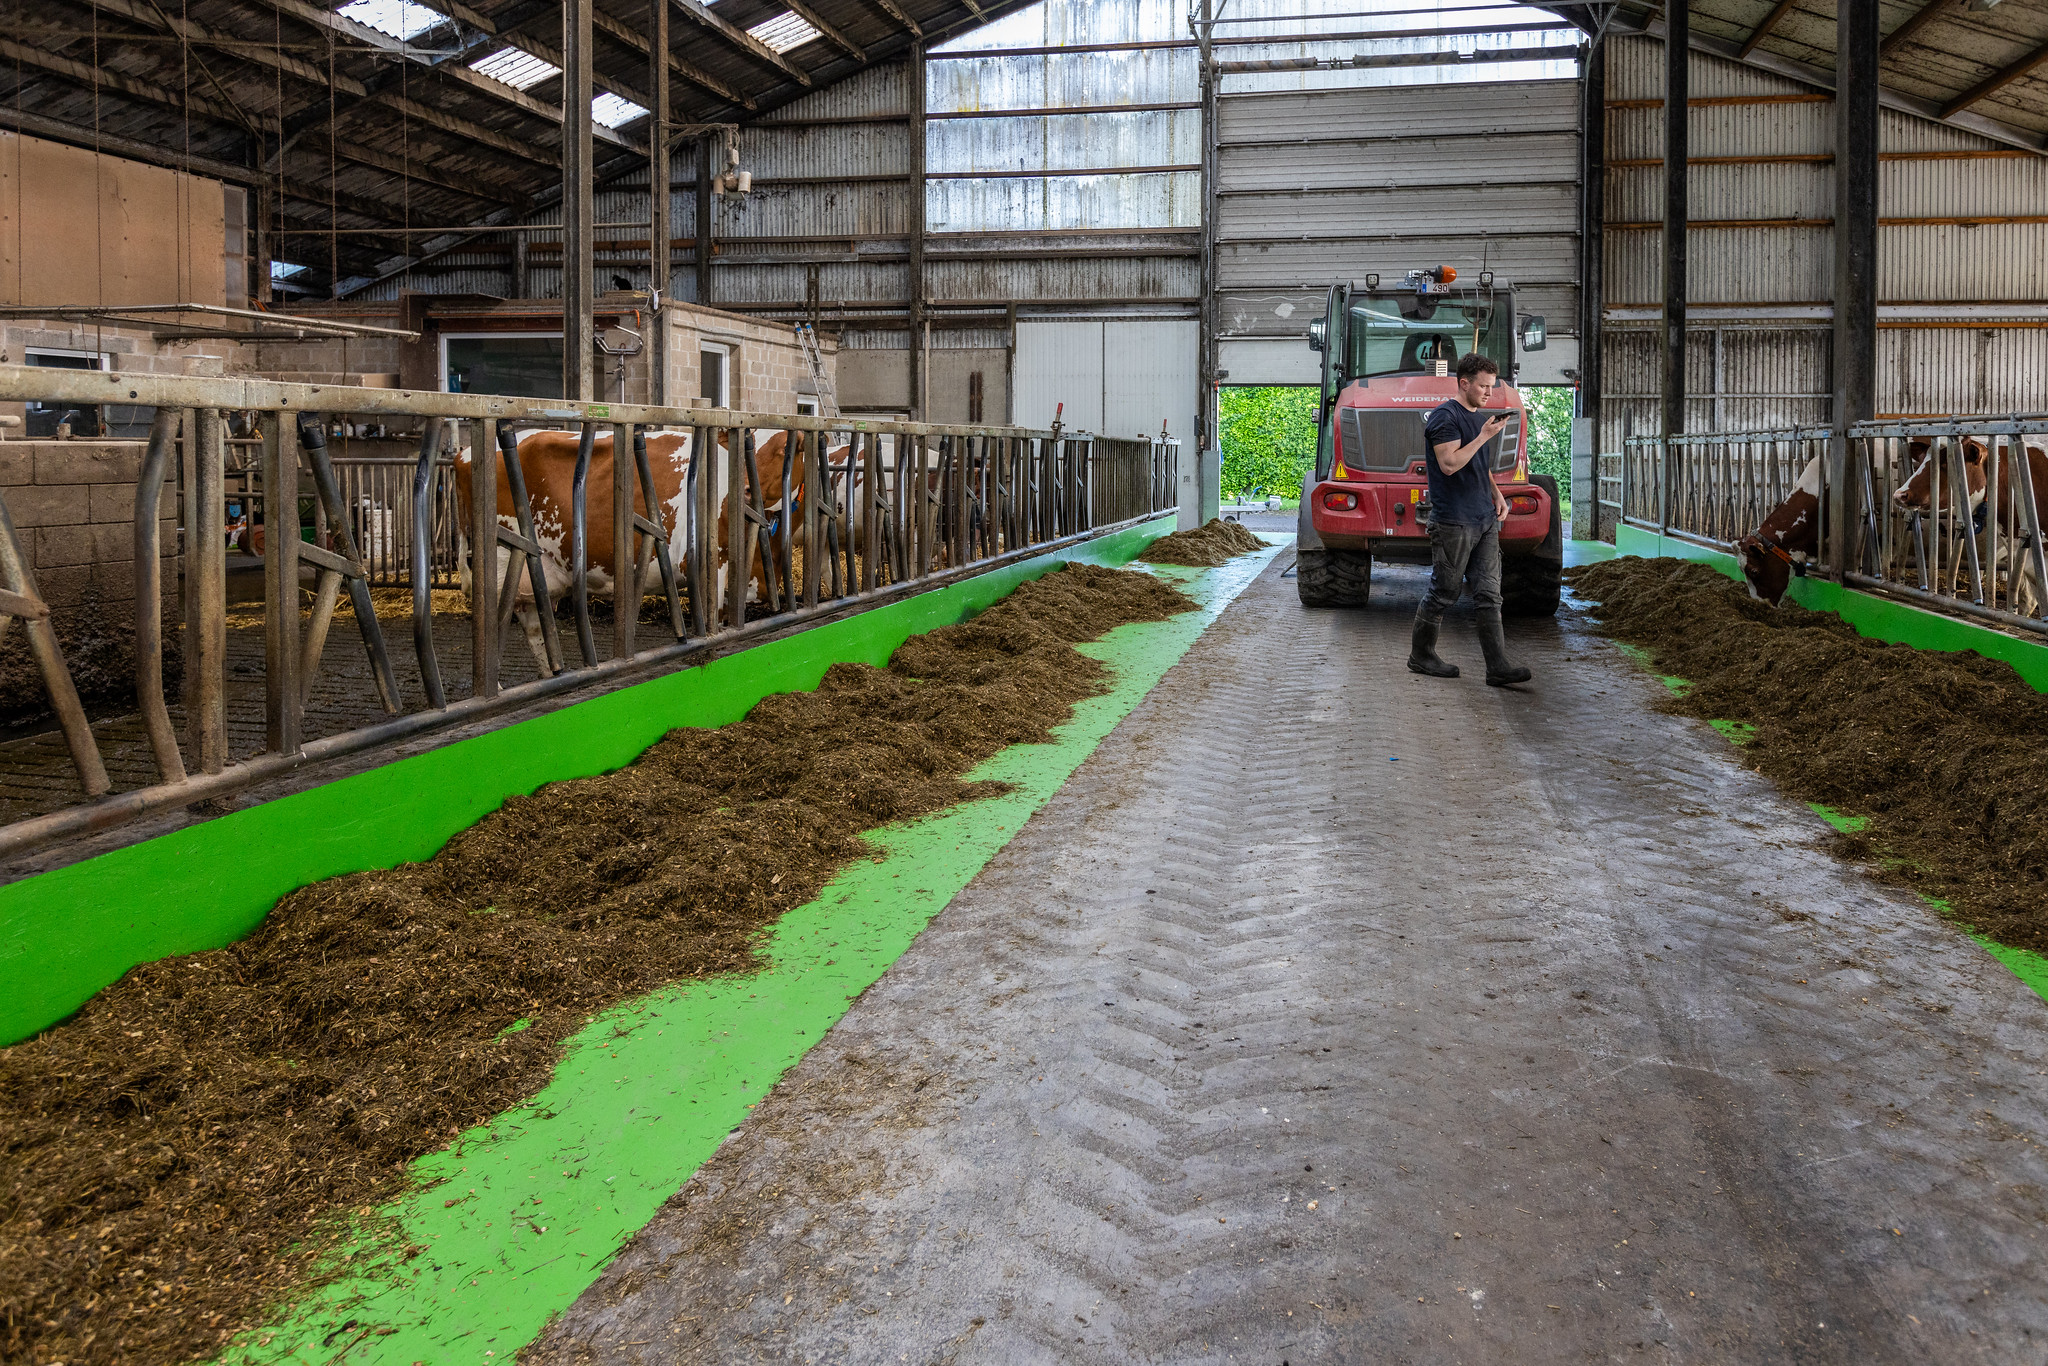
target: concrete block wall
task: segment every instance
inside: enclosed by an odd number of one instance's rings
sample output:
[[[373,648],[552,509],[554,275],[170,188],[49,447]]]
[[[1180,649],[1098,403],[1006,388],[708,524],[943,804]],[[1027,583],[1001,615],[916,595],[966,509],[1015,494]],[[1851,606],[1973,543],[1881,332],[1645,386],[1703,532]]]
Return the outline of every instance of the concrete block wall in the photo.
[[[27,365],[34,350],[80,353],[104,357],[103,369],[114,371],[217,377],[233,372],[240,348],[238,343],[219,340],[159,341],[151,330],[66,320],[11,320],[0,324],[0,364]],[[138,436],[149,421],[153,410],[110,404],[101,416],[116,436]],[[27,406],[20,403],[0,403],[0,413],[24,419]],[[23,427],[5,428],[4,436],[22,437]]]
[[[52,610],[52,619],[75,685],[88,702],[132,703],[134,682],[133,646],[136,590],[133,556],[134,499],[145,443],[138,441],[0,441],[0,489],[38,591]],[[48,714],[46,689],[18,625],[0,641],[0,724],[16,724]],[[180,579],[173,479],[168,477],[158,510],[162,592],[167,681],[178,677],[176,588]]]
[[[686,406],[702,403],[701,343],[715,343],[731,349],[731,406],[737,409],[794,414],[798,400],[815,398],[813,381],[793,326],[673,301],[664,307],[670,332],[670,394],[673,403]],[[823,369],[829,381],[836,377],[839,351],[835,341],[825,337],[820,346]]]

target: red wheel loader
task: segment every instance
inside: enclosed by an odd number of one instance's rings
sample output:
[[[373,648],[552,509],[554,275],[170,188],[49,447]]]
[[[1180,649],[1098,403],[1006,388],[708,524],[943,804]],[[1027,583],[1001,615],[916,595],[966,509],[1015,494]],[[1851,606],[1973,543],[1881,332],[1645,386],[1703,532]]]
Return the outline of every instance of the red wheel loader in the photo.
[[[1456,396],[1455,364],[1476,350],[1498,362],[1501,378],[1490,405],[1510,412],[1510,423],[1496,443],[1493,471],[1510,510],[1500,533],[1505,613],[1525,616],[1554,614],[1559,602],[1563,550],[1561,510],[1554,478],[1529,474],[1526,411],[1514,383],[1516,350],[1541,350],[1546,336],[1542,317],[1517,315],[1513,290],[1482,271],[1475,286],[1460,285],[1454,268],[1411,271],[1398,288],[1381,289],[1378,275],[1368,275],[1362,288],[1341,284],[1331,288],[1325,317],[1310,324],[1310,346],[1322,355],[1321,405],[1315,466],[1304,480],[1299,516],[1297,585],[1301,602],[1313,608],[1364,605],[1369,595],[1373,562],[1429,564],[1425,421],[1430,410]]]

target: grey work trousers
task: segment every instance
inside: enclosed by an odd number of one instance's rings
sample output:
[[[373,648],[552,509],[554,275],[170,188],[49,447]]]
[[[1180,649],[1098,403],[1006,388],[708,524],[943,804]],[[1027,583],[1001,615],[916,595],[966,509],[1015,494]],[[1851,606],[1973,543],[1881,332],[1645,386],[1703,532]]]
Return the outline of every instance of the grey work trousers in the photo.
[[[1499,528],[1495,520],[1482,527],[1433,521],[1431,525],[1432,569],[1430,590],[1418,609],[1417,620],[1438,624],[1447,610],[1456,603],[1464,590],[1469,589],[1480,612],[1499,610],[1502,603]]]

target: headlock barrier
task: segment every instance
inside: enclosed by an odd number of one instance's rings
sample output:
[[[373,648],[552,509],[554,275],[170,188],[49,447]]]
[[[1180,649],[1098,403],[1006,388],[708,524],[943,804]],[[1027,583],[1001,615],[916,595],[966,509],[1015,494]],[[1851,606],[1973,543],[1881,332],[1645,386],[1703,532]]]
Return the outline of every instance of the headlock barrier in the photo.
[[[159,811],[223,796],[315,762],[382,746],[767,632],[911,593],[1149,518],[1173,506],[1177,491],[1177,443],[1069,432],[330,386],[0,366],[0,401],[155,409],[134,498],[135,694],[158,781],[116,794],[30,563],[0,500],[0,630],[20,619],[88,801],[0,825],[0,859]],[[248,518],[242,569],[261,561],[263,740],[257,753],[230,753],[229,505]],[[359,687],[385,717],[307,737],[328,637],[345,594],[366,663]],[[466,680],[442,665],[433,590],[462,577],[469,597]],[[402,582],[411,587],[409,668],[384,633],[370,589]],[[413,443],[409,472],[331,450],[366,430]],[[164,632],[175,633],[182,665],[182,737],[164,692]],[[507,638],[525,635],[538,677],[503,684]],[[661,602],[652,642],[638,639],[643,594]],[[265,509],[295,509],[279,519],[299,534],[260,536]],[[599,631],[593,597],[618,602],[608,633]],[[551,605],[571,604],[574,640],[565,642]],[[170,611],[163,596],[165,573],[182,575]],[[233,444],[261,452],[255,462],[229,459]],[[181,542],[167,558],[166,531]]]
[[[1608,468],[1618,462],[1618,480],[1603,471],[1601,500],[1626,526],[1729,551],[1802,487],[1816,497],[1813,551],[1796,567],[1840,563],[1842,583],[2001,626],[2048,634],[2048,567],[2042,537],[2048,494],[2048,418],[2028,415],[1854,423],[1840,438],[1828,427],[1629,438],[1619,457],[1601,457]],[[1838,556],[1830,540],[1834,524],[1822,511],[1844,495],[1851,505],[1850,542]],[[1827,457],[1837,438],[1846,448],[1838,465]]]

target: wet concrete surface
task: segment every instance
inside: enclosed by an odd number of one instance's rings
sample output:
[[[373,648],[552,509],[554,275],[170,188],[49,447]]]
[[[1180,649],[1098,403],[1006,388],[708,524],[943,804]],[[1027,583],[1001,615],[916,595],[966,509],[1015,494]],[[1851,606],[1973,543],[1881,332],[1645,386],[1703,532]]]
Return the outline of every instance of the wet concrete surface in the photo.
[[[1487,689],[1466,608],[1447,623],[1443,651],[1467,676],[1439,682],[1405,672],[1406,631],[1424,572],[1381,569],[1369,609],[1310,613],[1297,604],[1285,552],[524,1359],[542,1362],[2007,1362],[2048,1360],[2048,1174],[2042,1158],[2048,1005],[1925,906],[1832,860],[1817,816],[1781,796],[1707,726],[1653,711],[1661,687],[1567,613],[1511,626],[1511,646],[1538,674],[1527,689]]]

